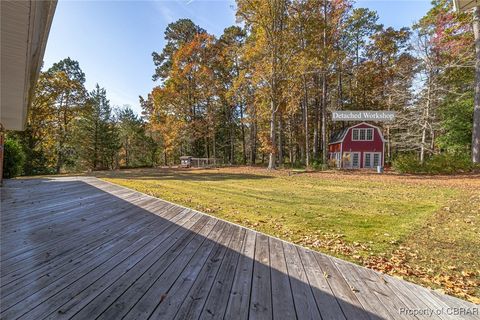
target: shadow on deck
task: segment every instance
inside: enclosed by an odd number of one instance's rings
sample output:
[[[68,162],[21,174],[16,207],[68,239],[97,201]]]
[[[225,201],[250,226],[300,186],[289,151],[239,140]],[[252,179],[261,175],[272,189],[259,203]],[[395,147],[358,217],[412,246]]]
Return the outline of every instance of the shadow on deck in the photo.
[[[0,315],[2,319],[224,319],[458,319],[451,310],[466,310],[472,313],[461,317],[467,319],[479,319],[479,307],[459,299],[439,294],[426,289],[320,253],[312,251],[168,202],[90,177],[65,177],[52,179],[9,180],[2,189]],[[408,314],[432,309],[433,315]]]

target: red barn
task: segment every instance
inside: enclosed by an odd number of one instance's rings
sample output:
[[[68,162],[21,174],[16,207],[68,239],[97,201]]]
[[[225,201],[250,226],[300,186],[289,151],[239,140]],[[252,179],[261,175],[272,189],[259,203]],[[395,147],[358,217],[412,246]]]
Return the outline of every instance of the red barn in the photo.
[[[353,169],[366,168],[374,168],[384,165],[384,160],[385,140],[380,128],[364,122],[341,130],[333,134],[330,139],[329,148],[329,159],[339,168]]]

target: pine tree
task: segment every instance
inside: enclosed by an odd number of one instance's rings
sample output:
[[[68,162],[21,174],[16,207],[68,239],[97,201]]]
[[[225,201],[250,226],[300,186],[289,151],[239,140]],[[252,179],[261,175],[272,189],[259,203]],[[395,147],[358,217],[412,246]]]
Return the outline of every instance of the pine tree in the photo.
[[[135,113],[130,106],[127,105],[122,108],[116,110],[116,124],[119,136],[120,148],[118,155],[118,166],[133,167],[151,166],[156,165],[157,145],[152,137],[148,135],[146,123],[139,117]]]
[[[114,120],[109,102],[106,96],[106,90],[97,84],[94,90],[90,93],[86,109],[77,124],[79,153],[81,158],[89,169],[93,170],[106,169],[110,169],[114,168],[115,156],[119,148],[119,141],[118,132]]]

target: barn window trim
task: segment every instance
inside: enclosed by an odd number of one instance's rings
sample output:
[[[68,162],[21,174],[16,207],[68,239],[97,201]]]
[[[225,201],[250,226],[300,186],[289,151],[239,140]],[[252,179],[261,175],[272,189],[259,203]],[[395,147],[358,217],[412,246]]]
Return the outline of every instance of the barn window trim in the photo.
[[[352,141],[373,141],[374,139],[374,137],[373,128],[353,128],[352,131]]]

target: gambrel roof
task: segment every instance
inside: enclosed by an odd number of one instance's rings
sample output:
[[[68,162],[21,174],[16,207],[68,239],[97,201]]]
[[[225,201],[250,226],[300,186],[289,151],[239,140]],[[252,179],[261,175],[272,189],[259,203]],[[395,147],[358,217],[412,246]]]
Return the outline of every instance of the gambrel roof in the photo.
[[[342,142],[350,127],[346,127],[348,128],[344,128],[338,131],[333,133],[330,138],[330,143],[328,144],[333,144]]]
[[[361,123],[342,129],[341,130],[336,132],[331,135],[329,144],[333,144],[342,143],[346,136],[348,131],[351,129],[361,125],[366,125],[371,127],[377,130],[383,142],[385,142],[386,141],[380,128],[369,123],[365,122],[361,122]]]

